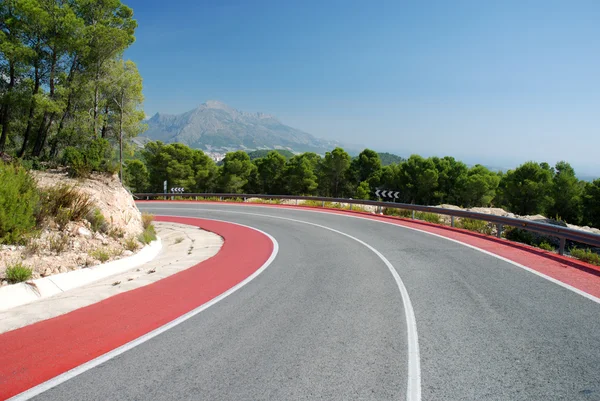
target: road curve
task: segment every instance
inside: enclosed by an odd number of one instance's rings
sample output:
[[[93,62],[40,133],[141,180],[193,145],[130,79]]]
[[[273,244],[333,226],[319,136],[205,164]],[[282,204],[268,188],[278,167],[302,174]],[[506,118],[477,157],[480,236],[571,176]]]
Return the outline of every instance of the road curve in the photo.
[[[388,400],[409,399],[438,400],[600,400],[600,304],[497,258],[450,241],[387,224],[340,215],[298,210],[231,205],[140,203],[140,209],[160,215],[177,215],[230,221],[257,228],[273,236],[279,244],[279,253],[269,268],[236,293],[168,331],[34,398],[42,400],[146,400],[246,400],[359,399]],[[419,393],[409,387],[416,340],[418,344]],[[407,307],[390,265],[406,287],[412,308]],[[410,339],[410,310],[414,310],[417,338]]]

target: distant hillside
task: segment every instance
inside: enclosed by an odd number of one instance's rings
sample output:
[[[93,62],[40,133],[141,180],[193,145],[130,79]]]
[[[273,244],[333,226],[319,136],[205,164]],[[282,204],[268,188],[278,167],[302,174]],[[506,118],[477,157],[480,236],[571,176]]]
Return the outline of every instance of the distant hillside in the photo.
[[[267,155],[271,150],[260,149],[262,150],[250,151],[252,152],[247,152],[251,160],[254,160],[260,158],[266,157]],[[294,156],[294,153],[290,151],[286,150],[278,150],[280,149],[276,150],[276,151],[287,159],[288,159]]]
[[[215,101],[208,101],[195,109],[179,115],[156,114],[146,121],[149,129],[141,136],[153,140],[160,140],[166,143],[179,142],[194,148],[216,152],[225,152],[239,150],[277,149],[298,152],[304,152],[308,151],[322,153],[329,151],[337,146],[345,147],[342,143],[317,138],[307,133],[283,124],[273,116],[261,113],[249,113],[236,110],[221,102]]]
[[[386,166],[392,164],[404,162],[406,159],[397,155],[385,152],[381,153],[378,153],[382,166]]]

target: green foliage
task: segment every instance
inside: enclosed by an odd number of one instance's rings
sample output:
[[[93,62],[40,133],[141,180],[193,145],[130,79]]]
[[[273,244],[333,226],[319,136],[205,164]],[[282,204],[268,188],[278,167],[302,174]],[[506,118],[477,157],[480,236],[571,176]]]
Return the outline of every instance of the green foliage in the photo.
[[[256,159],[254,163],[257,173],[256,177],[257,179],[254,185],[254,193],[275,194],[281,194],[283,187],[281,180],[286,162],[286,158],[276,151],[270,151],[265,157]]]
[[[91,141],[81,150],[74,147],[67,147],[63,155],[63,163],[68,166],[70,175],[74,177],[80,177],[84,178],[89,176],[92,171],[114,173],[115,168],[112,159],[112,148],[107,139],[98,138]]]
[[[590,183],[586,183],[583,189],[582,201],[583,209],[583,214],[582,218],[584,224],[595,227],[600,228],[600,179],[597,179]]]
[[[142,224],[144,229],[146,229],[151,226],[153,221],[154,221],[154,215],[147,213],[142,213]]]
[[[393,164],[399,164],[407,160],[405,158],[390,153],[384,152],[380,153],[379,152],[378,155],[382,166],[387,166]]]
[[[556,165],[550,193],[551,199],[548,211],[548,216],[556,216],[571,223],[576,224],[580,222],[582,215],[581,204],[583,191],[583,187],[575,175],[574,169],[566,162],[560,160]]]
[[[24,265],[20,262],[15,263],[7,266],[5,273],[5,279],[11,284],[28,281],[32,276],[32,269]]]
[[[511,211],[520,215],[531,215],[545,213],[551,202],[550,194],[552,189],[552,182],[553,172],[550,166],[546,163],[527,162],[513,170],[509,170],[503,178],[502,195],[504,200]]]
[[[248,153],[249,156],[251,161],[258,159],[264,158],[265,157],[271,152],[275,152],[284,157],[286,160],[291,158],[295,155],[291,151],[279,149],[275,150],[257,150],[249,152]]]
[[[97,248],[89,252],[89,256],[103,263],[107,262],[111,257],[111,253],[109,250],[102,248]]]
[[[537,246],[538,242],[532,233],[528,231],[522,229],[510,227],[504,231],[506,239],[517,242],[523,243],[528,245]]]
[[[295,156],[288,160],[284,168],[283,177],[282,182],[283,181],[284,190],[289,194],[293,194],[314,195],[318,187],[318,178],[316,174],[316,170],[320,160],[319,156],[313,153],[303,153],[305,154]]]
[[[251,162],[247,153],[243,151],[237,151],[235,152],[227,153],[223,161],[223,164],[221,172],[221,187],[225,193],[243,193],[249,181],[257,172],[257,168],[255,164]],[[280,155],[276,154],[277,156],[281,157]]]
[[[555,247],[550,244],[546,241],[542,241],[538,246],[540,248],[547,251],[554,251]]]
[[[411,218],[412,216],[412,211],[410,210],[394,208],[384,208],[382,212],[385,215],[392,216],[396,216],[406,218]]]
[[[423,212],[416,212],[415,214],[415,218],[419,220],[423,220],[431,223],[438,224],[444,224],[443,219],[442,221],[441,216],[435,213]]]
[[[342,149],[338,147],[331,152],[327,152],[320,165],[320,177],[322,184],[323,182],[322,188],[326,193],[327,196],[340,197],[344,195],[347,191],[346,185],[348,184],[347,172],[350,167],[350,155]]]
[[[132,192],[136,193],[140,193],[145,192],[148,186],[149,182],[149,173],[147,168],[145,164],[141,160],[137,160],[133,159],[126,162],[126,166],[124,172],[124,183],[130,188]]]
[[[34,180],[27,171],[21,167],[0,162],[0,243],[15,243],[23,240],[26,233],[34,229],[36,222],[35,213],[39,198],[39,194]]]
[[[490,171],[485,167],[481,165],[475,165],[465,174],[461,174],[457,180],[457,188],[459,192],[458,201],[463,207],[485,206],[489,206],[495,195],[500,182],[500,177],[496,174]]]
[[[355,195],[356,200],[357,199],[362,199],[366,200],[370,199],[371,193],[371,189],[369,183],[366,181],[362,181],[357,188]]]
[[[462,218],[456,222],[456,227],[485,234],[490,236],[492,233],[492,228],[488,222],[480,220],[467,218]]]
[[[584,249],[572,248],[569,252],[571,256],[586,262],[592,264],[600,266],[600,255],[594,252],[589,249]]]
[[[87,215],[86,220],[90,223],[92,231],[98,232],[107,233],[109,229],[109,225],[99,208],[95,208]]]
[[[145,228],[143,232],[139,235],[138,239],[141,243],[146,244],[148,244],[153,241],[157,239],[155,230],[154,225],[151,224],[146,227]]]
[[[93,200],[87,193],[80,191],[75,187],[64,184],[59,184],[42,192],[40,209],[37,216],[40,222],[48,218],[53,218],[58,219],[57,223],[62,226],[66,225],[69,221],[79,221],[87,218],[93,210],[94,206]]]
[[[125,249],[126,249],[133,252],[134,251],[138,249],[139,244],[138,240],[134,237],[127,237],[129,238],[125,239],[124,244]]]

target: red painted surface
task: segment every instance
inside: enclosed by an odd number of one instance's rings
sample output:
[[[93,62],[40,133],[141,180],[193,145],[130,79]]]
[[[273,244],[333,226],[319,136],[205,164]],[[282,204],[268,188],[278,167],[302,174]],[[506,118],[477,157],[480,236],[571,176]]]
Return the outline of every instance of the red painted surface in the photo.
[[[454,239],[498,255],[525,266],[565,283],[596,297],[600,298],[600,267],[572,258],[560,255],[530,246],[466,230],[424,222],[390,216],[377,215],[366,212],[341,210],[337,209],[325,209],[317,207],[286,205],[278,205],[230,202],[225,204],[240,206],[254,206],[288,208],[303,210],[309,209],[327,211],[328,213],[358,215],[366,218],[418,229]],[[202,203],[212,203],[221,204],[225,202],[197,201],[137,201],[142,203],[147,202],[189,203],[193,204]]]
[[[224,239],[223,247],[215,256],[188,269],[146,286],[116,295],[98,303],[0,335],[0,399],[6,399],[106,353],[139,337],[169,322],[214,298],[245,279],[261,267],[273,252],[273,244],[267,236],[252,229],[228,223],[193,218],[157,217],[156,221],[166,221],[194,225],[221,235]]]

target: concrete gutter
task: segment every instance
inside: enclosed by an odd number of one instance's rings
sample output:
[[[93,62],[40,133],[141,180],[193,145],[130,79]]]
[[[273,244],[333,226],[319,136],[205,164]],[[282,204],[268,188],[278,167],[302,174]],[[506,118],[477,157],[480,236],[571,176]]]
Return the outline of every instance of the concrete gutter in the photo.
[[[162,248],[162,243],[159,237],[134,255],[89,268],[85,268],[42,278],[31,281],[0,287],[0,311],[2,311],[70,290],[116,274],[124,272],[149,262],[155,258]]]

